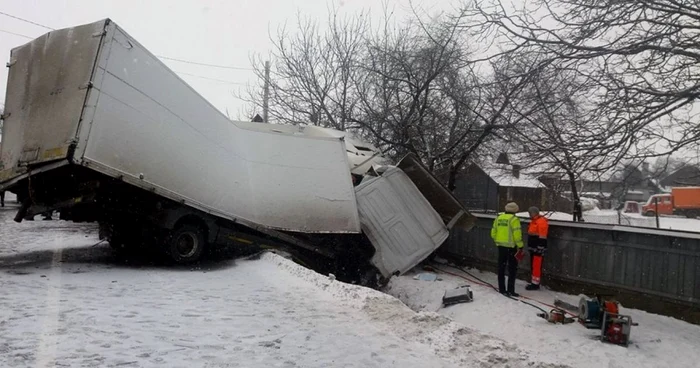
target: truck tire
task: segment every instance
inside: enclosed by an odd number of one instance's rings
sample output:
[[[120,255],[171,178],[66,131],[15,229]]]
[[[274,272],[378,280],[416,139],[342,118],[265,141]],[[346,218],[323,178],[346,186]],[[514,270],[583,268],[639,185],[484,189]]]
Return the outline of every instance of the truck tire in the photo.
[[[650,211],[645,212],[645,214],[644,215],[648,217],[653,217],[655,216],[655,212],[650,210]]]
[[[171,233],[166,242],[166,252],[173,261],[179,264],[186,264],[198,261],[204,250],[206,242],[204,232],[200,227],[193,225],[186,224],[179,227]]]
[[[698,211],[696,210],[689,210],[685,212],[685,215],[687,218],[694,219],[698,217]]]

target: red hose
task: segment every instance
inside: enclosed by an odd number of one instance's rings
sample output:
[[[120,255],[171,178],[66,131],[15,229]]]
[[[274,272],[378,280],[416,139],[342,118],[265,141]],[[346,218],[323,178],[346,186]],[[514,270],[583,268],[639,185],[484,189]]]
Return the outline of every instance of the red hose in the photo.
[[[458,277],[466,280],[478,285],[483,286],[489,288],[494,288],[493,285],[488,284],[476,281],[476,280],[469,279],[468,277],[461,275],[448,271],[443,270],[435,267],[433,267],[434,269],[443,273]]]
[[[430,266],[434,269],[440,272],[457,277],[461,278],[468,281],[478,285],[497,290],[493,285],[487,283],[481,282],[471,279],[466,276],[455,273],[438,268],[434,266]],[[576,318],[579,316],[563,309],[547,303],[545,303],[536,299],[528,297],[522,295],[519,297],[528,300],[539,303],[550,308],[560,310],[569,315]]]

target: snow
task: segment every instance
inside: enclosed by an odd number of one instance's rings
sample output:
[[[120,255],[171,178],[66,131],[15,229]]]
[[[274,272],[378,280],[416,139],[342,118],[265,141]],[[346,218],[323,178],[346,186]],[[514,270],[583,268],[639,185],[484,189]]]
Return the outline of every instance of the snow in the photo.
[[[601,191],[599,192],[583,192],[579,193],[581,197],[582,196],[590,197],[594,198],[599,197],[607,198],[611,197],[612,193],[610,192],[605,192]],[[562,192],[562,194],[566,194],[571,195],[570,191],[566,192]]]
[[[540,188],[544,188],[544,185],[536,178],[522,171],[517,179],[514,175],[511,168],[507,167],[492,167],[490,168],[483,168],[484,172],[500,186],[511,187]]]
[[[448,274],[439,273],[440,280],[433,282],[414,280],[411,274],[392,279],[387,289],[388,293],[397,297],[416,311],[434,311],[480,333],[501,338],[518,349],[528,352],[529,358],[544,363],[569,365],[573,367],[590,368],[608,367],[625,368],[696,367],[700,357],[700,327],[676,319],[622,307],[621,313],[630,315],[640,325],[632,327],[631,343],[628,348],[600,342],[598,330],[587,330],[577,323],[566,325],[554,325],[537,316],[541,311],[517,301],[505,298],[489,287],[482,286]],[[441,308],[441,299],[445,291],[469,283],[474,293],[474,302]],[[518,280],[515,291],[551,305],[556,296],[576,306],[581,297],[557,293],[544,289],[537,291],[524,291],[525,282]],[[496,285],[496,275],[474,270],[470,272],[492,284]],[[439,266],[441,269],[460,274],[457,270]],[[534,302],[547,311],[552,308]]]
[[[271,253],[245,259],[228,257],[210,259],[195,267],[169,267],[146,257],[126,261],[115,256],[106,244],[98,242],[95,224],[76,224],[60,221],[12,222],[16,205],[10,202],[7,208],[0,208],[0,287],[4,295],[0,301],[0,366],[5,367],[321,367],[562,367],[693,367],[700,358],[700,326],[634,309],[621,309],[641,325],[633,328],[631,345],[628,349],[595,341],[596,332],[576,325],[551,325],[536,316],[537,310],[501,296],[489,288],[471,283],[476,301],[441,309],[443,292],[470,282],[439,272],[435,282],[412,279],[423,270],[392,279],[385,293],[341,282],[309,270]],[[526,292],[518,280],[518,292],[550,303],[557,295],[576,305],[578,297],[546,291]],[[494,274],[480,272],[479,277],[494,283]]]
[[[614,210],[602,210],[596,207],[591,210],[583,212],[583,218],[586,223],[630,226],[638,228],[643,228],[656,229],[656,221],[655,217],[649,217],[634,213],[621,213],[618,218],[618,212]],[[692,219],[676,216],[661,216],[659,219],[659,229],[666,230],[675,230],[696,232],[700,232],[700,219]],[[570,222],[573,220],[572,214],[561,212],[552,211],[550,212],[543,212],[544,216],[551,220]],[[519,212],[517,216],[523,218],[529,218],[528,212]]]
[[[584,197],[580,197],[580,199],[583,211],[589,211],[595,209],[599,205],[599,201],[597,199],[593,198]]]
[[[318,274],[272,253],[246,259],[226,257],[210,259],[195,267],[178,267],[163,265],[146,256],[125,261],[115,256],[106,244],[98,242],[95,224],[76,224],[59,221],[36,221],[17,224],[11,221],[17,206],[12,204],[0,210],[0,285],[3,294],[0,304],[0,367],[314,367],[565,367],[558,364],[543,363],[512,343],[461,325],[434,311],[414,312],[396,298],[377,291],[336,281],[331,277]]]

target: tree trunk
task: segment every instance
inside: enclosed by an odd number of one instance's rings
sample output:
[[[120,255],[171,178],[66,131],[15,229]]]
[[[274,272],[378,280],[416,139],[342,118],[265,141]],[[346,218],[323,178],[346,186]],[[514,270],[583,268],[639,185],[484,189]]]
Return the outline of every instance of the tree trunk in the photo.
[[[582,220],[582,207],[580,203],[580,199],[578,191],[576,185],[576,180],[575,176],[572,171],[567,172],[571,188],[573,203],[573,222],[577,222]]]
[[[447,187],[450,192],[453,192],[456,188],[456,178],[459,171],[457,166],[452,166],[449,171],[448,181],[447,183]]]

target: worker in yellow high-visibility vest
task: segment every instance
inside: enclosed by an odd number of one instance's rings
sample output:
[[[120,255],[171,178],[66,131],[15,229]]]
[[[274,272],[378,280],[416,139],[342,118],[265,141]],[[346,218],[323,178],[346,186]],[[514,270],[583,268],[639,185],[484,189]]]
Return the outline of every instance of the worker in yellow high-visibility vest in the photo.
[[[500,214],[495,220],[491,232],[491,236],[495,243],[498,249],[498,275],[499,293],[507,296],[520,297],[515,291],[515,284],[518,262],[524,257],[521,225],[520,221],[516,215],[519,209],[518,204],[511,202],[505,206],[505,213]],[[508,284],[506,290],[505,283],[505,277],[506,267],[508,271]]]

